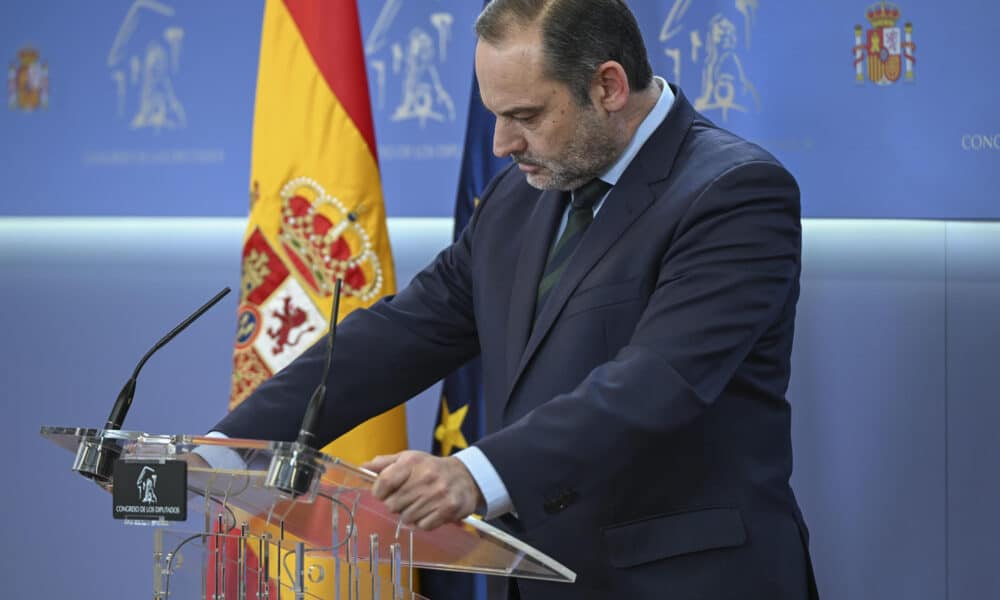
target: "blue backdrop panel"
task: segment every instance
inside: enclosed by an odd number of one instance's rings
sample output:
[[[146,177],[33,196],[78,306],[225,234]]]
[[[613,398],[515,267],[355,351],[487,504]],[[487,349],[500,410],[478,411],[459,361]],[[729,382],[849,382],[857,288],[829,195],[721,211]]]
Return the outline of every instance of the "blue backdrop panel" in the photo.
[[[773,0],[633,0],[655,72],[681,85],[689,99],[713,120],[763,145],[787,163],[802,185],[804,215],[818,217],[1000,218],[994,191],[1000,183],[1000,128],[991,106],[997,96],[994,40],[979,26],[1000,18],[1000,5],[982,0],[958,0],[945,10],[931,0],[778,3]],[[0,149],[6,193],[0,196],[0,215],[245,215],[252,118],[262,3],[237,0],[120,0],[98,3],[43,1],[0,5],[0,56],[8,63],[8,108],[0,111]],[[393,216],[450,216],[463,141],[475,41],[472,28],[480,3],[460,0],[375,0],[358,3],[388,212]],[[40,107],[42,90],[47,94],[47,108]],[[20,52],[34,47],[36,58]]]
[[[0,452],[15,467],[5,474],[5,491],[0,508],[4,514],[17,516],[4,521],[11,559],[0,564],[0,580],[5,581],[5,597],[134,599],[151,597],[152,532],[147,528],[126,527],[111,518],[111,497],[71,471],[72,455],[38,436],[41,425],[98,427],[104,422],[118,392],[145,351],[177,323],[226,284],[236,289],[239,283],[240,242],[246,225],[242,219],[0,219],[0,279],[3,283],[0,327],[8,336],[2,355],[4,377],[0,392],[6,412]],[[139,376],[135,400],[123,428],[154,433],[202,433],[224,415],[229,393],[233,338],[236,326],[236,300],[234,292],[151,358]],[[398,282],[403,285],[451,239],[450,220],[409,219],[390,222],[390,237],[400,251],[396,261]],[[432,389],[411,400],[407,422],[416,446],[427,449],[440,395]]]
[[[792,406],[795,461],[793,484],[811,530],[816,573],[824,599],[903,598],[939,599],[945,597],[945,343],[945,225],[941,223],[811,221],[804,230],[802,292],[798,307],[792,377],[788,397]]]
[[[414,1],[410,0],[359,1],[359,6],[368,72],[370,93],[387,210],[392,216],[452,216],[456,186],[467,117],[475,40],[473,22],[482,6],[478,1],[456,0]]]
[[[997,476],[1000,463],[1000,446],[997,442],[1000,425],[1000,386],[997,382],[1000,365],[1000,320],[995,318],[1000,299],[1000,224],[953,223],[948,225],[948,267],[949,271],[947,368],[948,386],[947,445],[948,487],[948,567],[949,598],[1000,598],[1000,572],[997,568],[997,558],[1000,554],[1000,518],[996,515],[1000,500],[1000,480]]]
[[[1000,323],[994,308],[1000,301],[1000,228],[997,224],[876,221],[860,222],[814,220],[805,223],[803,283],[789,397],[793,407],[794,485],[812,532],[812,547],[823,596],[827,600],[1000,598],[1000,584],[993,563],[1000,537],[998,502],[995,379]],[[36,435],[41,424],[99,425],[140,354],[179,319],[223,285],[236,285],[241,219],[1,220],[0,225],[0,281],[4,281],[0,327],[7,334],[3,361],[7,434],[0,439],[0,455],[12,457],[2,509],[19,517],[6,523],[15,559],[2,563],[0,575],[12,597],[137,598],[149,590],[149,534],[111,521],[107,496],[69,471],[71,456]],[[160,432],[200,432],[222,415],[227,396],[236,300],[228,297],[146,365],[126,428]],[[390,229],[401,283],[451,238],[449,220],[391,220]],[[427,447],[440,396],[433,391],[410,405],[410,433],[415,445]],[[94,573],[115,572],[115,591]]]
[[[785,161],[802,185],[804,215],[816,217],[994,218],[1000,216],[1000,206],[987,191],[1000,184],[1000,128],[991,105],[998,92],[995,79],[985,74],[995,72],[995,43],[975,24],[1000,17],[1000,7],[984,0],[964,0],[950,4],[947,10],[931,0],[904,0],[895,4],[854,0],[843,2],[775,2],[771,0],[725,0],[632,2],[640,18],[656,72],[681,83],[688,97],[710,118],[763,145]],[[868,56],[870,30],[884,31],[883,36],[898,36],[899,78],[874,84]],[[861,26],[860,70],[855,70],[855,26]],[[906,52],[913,56],[911,80],[906,76]],[[913,24],[910,39],[916,49],[906,47],[906,23]]]
[[[20,466],[8,474],[3,512],[18,516],[4,521],[8,533],[19,541],[18,559],[1,568],[11,597],[136,599],[151,597],[151,530],[125,526],[111,519],[110,495],[68,470],[73,457],[37,435],[41,425],[101,426],[120,388],[144,352],[179,321],[225,285],[238,286],[240,228],[227,235],[204,221],[188,220],[165,227],[134,220],[109,229],[107,221],[0,223],[0,269],[5,279],[0,325],[11,336],[4,354],[3,400],[13,424],[0,439],[0,451]],[[159,433],[201,432],[223,414],[228,396],[236,302],[233,293],[155,356],[141,372],[132,409],[125,422],[126,428]]]
[[[111,2],[69,2],[42,0],[35,2],[8,2],[0,5],[0,56],[8,66],[8,106],[0,111],[0,162],[3,166],[4,193],[0,197],[0,215],[234,215],[246,214],[252,115],[262,9],[259,3],[231,0],[204,2],[193,0],[119,0]],[[18,84],[11,85],[11,72],[34,73],[26,79],[47,91],[47,107],[36,106],[33,97],[17,95]],[[38,54],[33,66],[28,66],[20,51],[32,47]]]

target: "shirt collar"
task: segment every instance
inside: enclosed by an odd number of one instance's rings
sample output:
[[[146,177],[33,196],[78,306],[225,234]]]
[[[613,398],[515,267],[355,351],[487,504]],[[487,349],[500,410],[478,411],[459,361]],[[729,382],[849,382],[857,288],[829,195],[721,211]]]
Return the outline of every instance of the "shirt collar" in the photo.
[[[612,185],[616,185],[619,179],[646,141],[665,119],[676,97],[669,86],[663,78],[656,76],[654,80],[661,90],[660,96],[652,109],[642,121],[623,152],[615,163],[598,178]]]

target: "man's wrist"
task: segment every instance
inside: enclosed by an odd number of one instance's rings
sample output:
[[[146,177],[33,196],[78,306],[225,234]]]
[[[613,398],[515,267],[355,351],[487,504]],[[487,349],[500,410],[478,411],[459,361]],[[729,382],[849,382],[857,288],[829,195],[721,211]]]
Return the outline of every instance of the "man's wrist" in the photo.
[[[478,508],[485,518],[490,519],[498,517],[514,510],[513,504],[505,485],[490,461],[480,449],[473,445],[452,455],[456,459],[462,462],[474,480],[483,498],[483,505]]]
[[[247,465],[242,456],[236,451],[231,448],[223,446],[205,445],[194,447],[192,453],[197,455],[204,459],[212,469],[223,470],[241,471],[247,469]],[[208,432],[205,437],[211,438],[228,439],[227,435],[217,431]]]
[[[469,469],[463,461],[454,456],[450,456],[445,458],[453,463],[464,475],[473,490],[475,496],[473,500],[474,503],[473,512],[485,512],[486,500],[478,483]]]

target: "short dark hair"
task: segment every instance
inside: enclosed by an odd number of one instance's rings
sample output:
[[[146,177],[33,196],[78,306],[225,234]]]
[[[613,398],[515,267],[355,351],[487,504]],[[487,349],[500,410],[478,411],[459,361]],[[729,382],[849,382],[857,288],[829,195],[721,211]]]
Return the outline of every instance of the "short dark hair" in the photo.
[[[627,76],[630,87],[634,90],[645,90],[652,82],[652,71],[639,27],[634,16],[623,0],[491,0],[476,20],[475,30],[481,40],[494,44],[502,42],[514,26],[526,26],[538,23],[541,32],[546,73],[550,78],[566,83],[580,105],[589,103],[589,91],[593,76],[598,66],[609,59],[620,62]]]

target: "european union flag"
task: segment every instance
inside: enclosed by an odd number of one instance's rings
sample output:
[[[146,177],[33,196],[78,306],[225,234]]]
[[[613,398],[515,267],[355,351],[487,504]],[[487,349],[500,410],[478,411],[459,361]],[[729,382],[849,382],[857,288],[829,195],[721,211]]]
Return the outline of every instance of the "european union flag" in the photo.
[[[444,382],[438,423],[434,431],[433,452],[444,457],[467,447],[482,435],[484,428],[484,415],[480,361],[477,357],[446,378]],[[499,159],[491,152],[495,118],[480,102],[478,82],[474,74],[472,85],[463,158],[455,209],[454,238],[458,237],[470,219],[482,191],[493,177],[509,163],[509,159]],[[485,600],[485,576],[424,570],[421,576],[421,594],[436,600]]]

